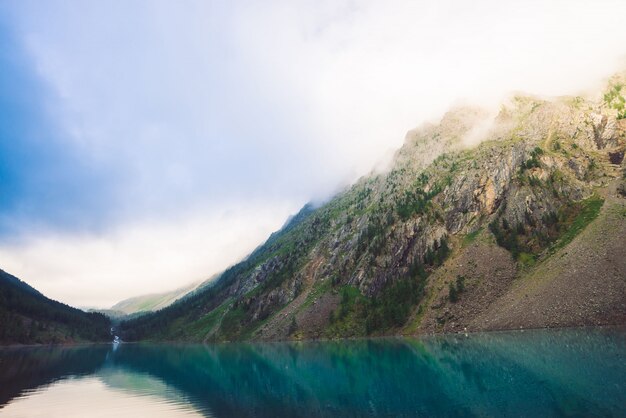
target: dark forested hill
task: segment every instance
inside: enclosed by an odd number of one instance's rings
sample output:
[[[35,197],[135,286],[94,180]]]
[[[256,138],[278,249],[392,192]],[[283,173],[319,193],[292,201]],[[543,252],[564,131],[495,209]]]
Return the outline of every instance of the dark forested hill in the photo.
[[[124,339],[215,341],[243,339],[327,338],[387,334],[611,324],[626,324],[626,239],[626,168],[623,163],[626,146],[626,115],[622,112],[626,83],[618,76],[596,98],[564,97],[550,100],[519,95],[504,103],[496,116],[482,109],[462,106],[447,113],[438,124],[428,124],[409,132],[387,172],[370,174],[319,208],[307,207],[245,260],[224,272],[215,284],[158,312],[121,324]]]
[[[88,313],[48,298],[24,282],[0,269],[0,344],[34,344],[107,341],[110,339],[110,322],[107,317],[99,313]]]

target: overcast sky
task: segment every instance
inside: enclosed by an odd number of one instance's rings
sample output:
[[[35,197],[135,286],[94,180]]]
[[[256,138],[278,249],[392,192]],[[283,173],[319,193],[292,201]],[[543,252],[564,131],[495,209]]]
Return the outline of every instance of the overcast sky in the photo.
[[[48,296],[78,306],[105,307],[130,296],[168,290],[203,279],[243,257],[309,200],[323,200],[373,167],[403,143],[405,132],[427,120],[435,120],[458,101],[494,104],[512,90],[548,95],[574,94],[593,87],[616,70],[626,68],[626,2],[622,1],[289,1],[53,1],[4,0],[0,4],[0,268],[15,274]]]

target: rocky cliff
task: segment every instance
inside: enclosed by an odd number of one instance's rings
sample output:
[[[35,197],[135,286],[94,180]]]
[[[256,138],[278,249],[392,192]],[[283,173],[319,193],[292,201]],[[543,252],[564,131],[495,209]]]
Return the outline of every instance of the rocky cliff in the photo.
[[[123,324],[126,339],[209,340],[321,338],[469,330],[626,323],[626,177],[623,160],[626,141],[623,80],[613,78],[603,95],[595,99],[569,97],[550,99],[516,96],[503,105],[495,116],[483,109],[464,107],[449,111],[438,124],[428,124],[410,132],[388,171],[367,176],[319,208],[308,206],[241,263],[224,272],[215,285],[153,314]]]

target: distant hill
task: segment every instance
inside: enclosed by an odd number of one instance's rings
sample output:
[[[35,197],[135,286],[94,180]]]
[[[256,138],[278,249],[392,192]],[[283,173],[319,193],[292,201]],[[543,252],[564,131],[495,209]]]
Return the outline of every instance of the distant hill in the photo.
[[[48,298],[26,283],[0,269],[0,344],[38,344],[109,341],[110,337],[110,320],[101,313],[88,313]]]
[[[130,298],[121,301],[112,306],[109,310],[103,311],[99,311],[113,317],[120,316],[119,314],[128,315],[157,311],[166,307],[178,300],[212,282],[218,276],[216,275],[205,281],[195,282],[188,285],[169,292],[143,295]]]
[[[129,320],[132,316],[125,313],[121,311],[119,311],[108,309],[86,308],[82,308],[87,312],[91,312],[100,313],[106,316],[112,320],[113,326],[117,322],[121,320]],[[136,315],[142,315],[140,313]]]

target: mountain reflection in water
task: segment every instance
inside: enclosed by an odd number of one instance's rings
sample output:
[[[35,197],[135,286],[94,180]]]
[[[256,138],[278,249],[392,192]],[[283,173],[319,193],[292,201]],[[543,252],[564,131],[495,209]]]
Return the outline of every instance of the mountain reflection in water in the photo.
[[[66,347],[11,348],[0,349],[0,416],[130,416],[134,417],[185,416],[449,416],[626,416],[626,332],[622,329],[569,329],[444,336],[418,339],[400,338],[298,343],[237,343],[206,345],[170,344],[120,344],[115,351],[110,345]]]

